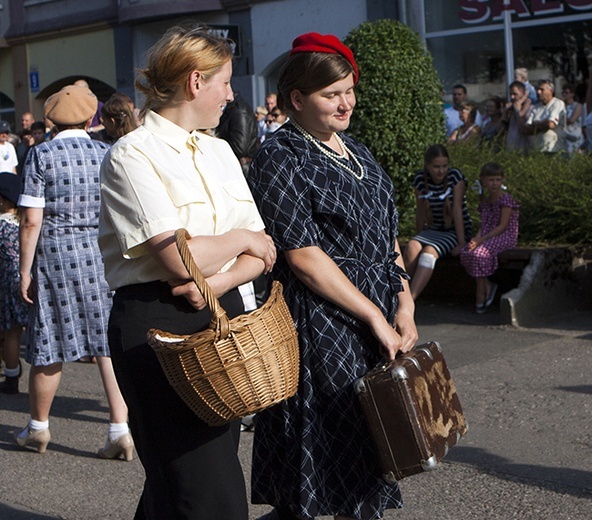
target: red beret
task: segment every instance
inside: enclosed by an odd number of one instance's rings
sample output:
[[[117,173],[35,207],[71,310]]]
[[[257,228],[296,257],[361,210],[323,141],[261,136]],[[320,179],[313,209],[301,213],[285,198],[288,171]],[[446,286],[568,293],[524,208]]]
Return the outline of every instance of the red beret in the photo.
[[[322,35],[315,32],[311,32],[299,36],[293,41],[292,48],[290,55],[300,52],[316,52],[332,54],[338,54],[342,56],[349,62],[353,69],[354,84],[357,84],[359,77],[359,73],[357,65],[351,50],[345,45],[334,35]]]

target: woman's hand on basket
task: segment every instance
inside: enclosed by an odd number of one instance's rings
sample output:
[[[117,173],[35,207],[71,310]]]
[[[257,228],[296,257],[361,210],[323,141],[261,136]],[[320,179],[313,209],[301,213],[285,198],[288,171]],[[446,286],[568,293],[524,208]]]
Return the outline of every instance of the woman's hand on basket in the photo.
[[[249,247],[244,251],[245,253],[260,259],[264,262],[265,266],[264,274],[268,274],[271,271],[276,260],[276,249],[274,244],[272,238],[263,231],[255,232],[247,231],[250,235]]]
[[[178,279],[176,280],[172,280],[168,282],[171,287],[171,292],[173,296],[183,296],[192,306],[198,310],[200,310],[206,307],[206,303],[201,293],[193,280],[182,280]]]
[[[196,310],[201,310],[205,308],[207,304],[198,288],[193,280],[172,280],[168,282],[171,287],[171,292],[173,296],[183,296]],[[223,273],[218,273],[207,278],[206,281],[212,290],[215,296],[218,298],[227,292],[231,287],[228,286],[227,276]]]

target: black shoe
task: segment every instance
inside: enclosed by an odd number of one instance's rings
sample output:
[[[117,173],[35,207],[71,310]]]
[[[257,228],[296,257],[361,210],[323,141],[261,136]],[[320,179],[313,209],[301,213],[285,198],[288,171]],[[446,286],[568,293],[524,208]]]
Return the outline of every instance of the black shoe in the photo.
[[[254,419],[255,415],[256,414],[251,414],[241,419],[241,432],[253,432],[255,427]]]
[[[492,282],[490,286],[490,289],[487,298],[484,304],[486,309],[492,305],[495,298],[498,287],[498,285],[497,284]]]
[[[18,386],[19,376],[12,377],[6,376],[4,381],[0,383],[0,393],[11,394],[19,394],[19,390]]]

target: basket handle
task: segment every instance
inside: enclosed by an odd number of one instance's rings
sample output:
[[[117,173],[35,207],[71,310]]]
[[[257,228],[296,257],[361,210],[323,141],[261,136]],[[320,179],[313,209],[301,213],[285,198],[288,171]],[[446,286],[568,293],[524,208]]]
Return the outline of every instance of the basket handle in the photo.
[[[213,314],[210,327],[216,330],[216,342],[220,339],[225,339],[230,334],[230,323],[226,312],[221,306],[215,295],[203,276],[195,262],[187,243],[187,239],[191,238],[186,229],[182,228],[175,231],[176,244],[182,260],[186,268],[201,294],[204,298],[206,304]]]

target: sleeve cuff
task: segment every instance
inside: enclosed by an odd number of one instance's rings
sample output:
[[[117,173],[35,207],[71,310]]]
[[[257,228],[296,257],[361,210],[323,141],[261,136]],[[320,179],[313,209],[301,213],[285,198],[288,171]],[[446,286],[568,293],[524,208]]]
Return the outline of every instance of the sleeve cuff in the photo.
[[[44,198],[29,196],[31,195],[21,194],[19,197],[17,205],[21,207],[40,208],[45,208],[45,200]]]

